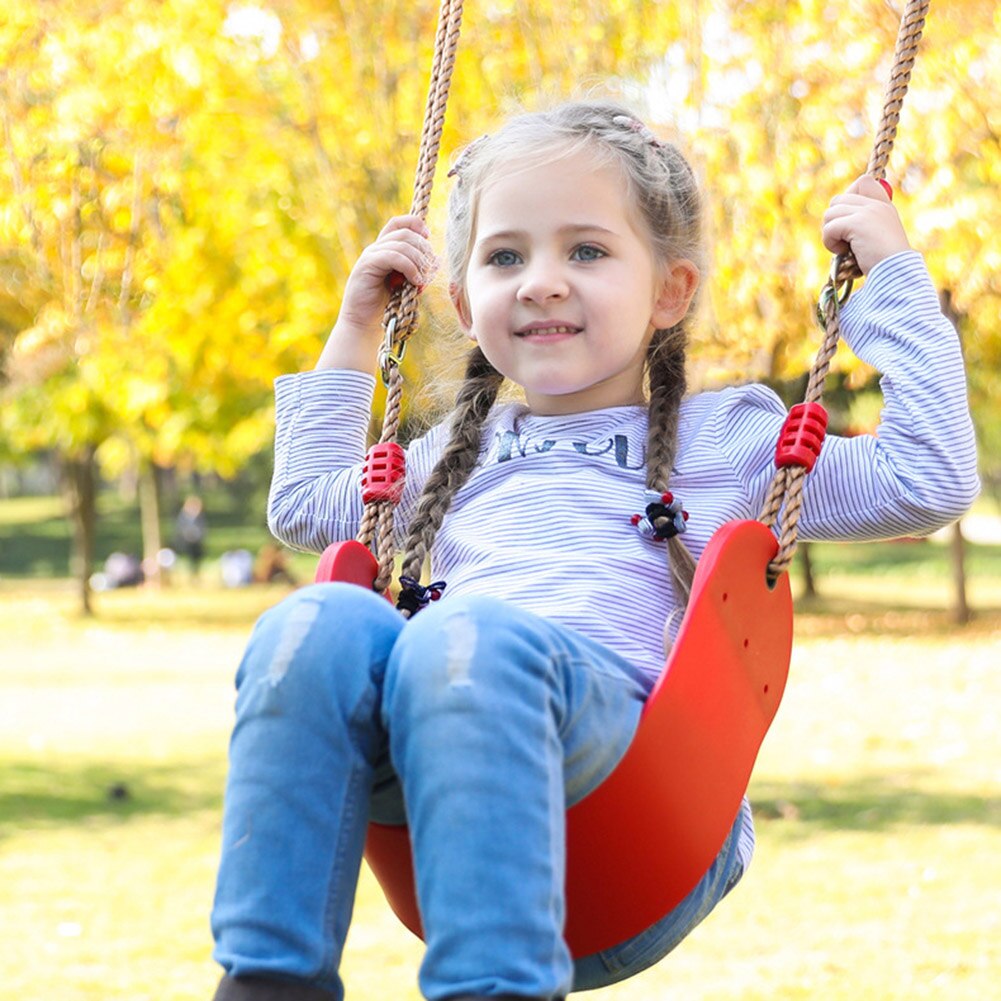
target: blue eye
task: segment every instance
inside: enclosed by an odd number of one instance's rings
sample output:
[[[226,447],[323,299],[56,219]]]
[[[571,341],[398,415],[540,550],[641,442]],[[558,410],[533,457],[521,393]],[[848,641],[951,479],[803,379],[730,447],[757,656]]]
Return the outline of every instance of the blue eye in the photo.
[[[487,264],[503,267],[509,267],[521,263],[520,255],[510,250],[502,249],[491,253],[487,259]]]
[[[572,255],[572,259],[586,262],[598,260],[608,255],[602,249],[594,245],[588,244],[582,244],[574,249]]]

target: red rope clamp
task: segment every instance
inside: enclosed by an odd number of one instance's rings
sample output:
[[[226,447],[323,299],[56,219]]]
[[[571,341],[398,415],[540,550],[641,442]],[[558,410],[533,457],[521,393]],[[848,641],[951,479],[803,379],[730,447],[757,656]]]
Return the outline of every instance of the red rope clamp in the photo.
[[[393,504],[399,503],[405,480],[405,455],[401,446],[395,442],[384,442],[372,446],[367,452],[362,475],[362,497],[365,504],[381,501],[388,501]]]
[[[828,417],[826,410],[821,404],[814,402],[798,404],[792,407],[785,421],[776,446],[775,461],[777,467],[804,466],[807,472],[811,471],[820,453],[826,432]]]

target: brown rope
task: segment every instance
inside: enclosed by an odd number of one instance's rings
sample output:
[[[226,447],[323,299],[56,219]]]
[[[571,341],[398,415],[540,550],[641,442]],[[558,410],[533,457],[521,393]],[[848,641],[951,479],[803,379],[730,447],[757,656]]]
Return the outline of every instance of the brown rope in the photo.
[[[931,0],[908,0],[898,32],[893,64],[886,90],[881,121],[867,168],[867,174],[879,179],[885,177],[885,168],[894,144],[902,106],[907,92],[918,47]],[[818,315],[824,327],[825,335],[810,373],[804,399],[806,403],[820,402],[825,380],[840,339],[840,308],[847,299],[853,281],[862,274],[851,252],[835,257],[830,278],[821,294]],[[769,566],[769,577],[776,578],[788,569],[797,546],[797,528],[802,506],[802,494],[807,470],[800,466],[779,468],[773,480],[758,520],[772,528],[782,513],[778,554]]]
[[[463,5],[462,0],[441,0],[420,147],[415,175],[411,213],[426,220],[438,157],[446,108],[459,37]],[[407,343],[417,324],[419,290],[408,281],[392,293],[383,318],[386,337],[380,353],[379,364],[388,390],[380,442],[395,442],[401,421],[403,380],[399,368]],[[394,505],[386,500],[367,504],[357,539],[373,551],[380,564],[374,588],[383,592],[391,583],[396,551],[393,518]]]

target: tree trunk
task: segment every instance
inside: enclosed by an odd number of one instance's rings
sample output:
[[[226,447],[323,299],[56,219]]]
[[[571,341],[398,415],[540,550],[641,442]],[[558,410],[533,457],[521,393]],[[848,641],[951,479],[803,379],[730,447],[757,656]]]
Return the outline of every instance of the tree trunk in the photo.
[[[803,591],[802,596],[808,598],[815,598],[818,594],[815,577],[812,565],[810,547],[810,543],[800,543],[798,547],[800,566],[803,578]]]
[[[96,497],[95,446],[88,445],[78,455],[62,457],[62,485],[73,533],[73,544],[71,556],[71,572],[78,582],[81,615],[91,616],[93,612],[90,579],[94,564],[96,529]]]
[[[952,529],[950,546],[952,570],[954,585],[954,595],[953,618],[956,624],[964,625],[970,622],[972,615],[967,598],[965,561],[966,545],[960,521],[956,521]]]
[[[155,463],[142,461],[139,472],[139,499],[143,546],[143,567],[145,575],[145,581],[155,587],[159,587],[162,582],[158,557],[162,544],[160,517],[159,486]]]

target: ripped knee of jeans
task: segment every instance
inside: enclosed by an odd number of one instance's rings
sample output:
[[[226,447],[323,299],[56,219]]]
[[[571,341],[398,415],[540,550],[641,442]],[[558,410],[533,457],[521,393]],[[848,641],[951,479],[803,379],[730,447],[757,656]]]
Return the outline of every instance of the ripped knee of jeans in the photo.
[[[264,680],[272,689],[278,687],[286,676],[293,660],[319,616],[323,606],[319,599],[305,596],[292,607],[282,623],[281,631],[270,660]]]
[[[442,625],[445,641],[445,667],[448,684],[453,687],[463,687],[472,685],[471,671],[477,643],[477,628],[475,620],[464,610],[460,609],[452,614],[446,616]]]

